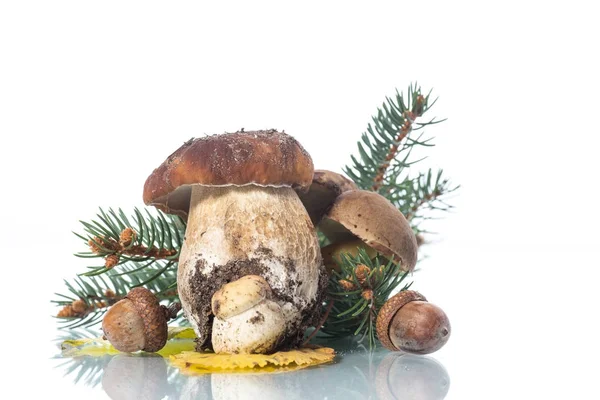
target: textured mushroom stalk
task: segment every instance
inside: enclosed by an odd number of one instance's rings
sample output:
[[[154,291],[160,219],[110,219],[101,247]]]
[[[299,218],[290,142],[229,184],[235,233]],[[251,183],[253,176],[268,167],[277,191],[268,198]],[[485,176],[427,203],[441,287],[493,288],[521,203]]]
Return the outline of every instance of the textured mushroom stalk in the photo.
[[[193,186],[185,241],[181,252],[178,273],[178,289],[184,312],[202,343],[210,336],[210,313],[216,315],[212,328],[213,347],[218,352],[270,352],[276,342],[299,334],[302,323],[314,309],[317,299],[321,261],[319,246],[313,226],[306,211],[293,189],[289,187],[264,187],[256,185],[219,187],[197,186]],[[270,330],[280,332],[270,336],[270,346],[250,334],[264,323],[258,323],[263,317]],[[256,276],[236,281],[247,275]]]
[[[451,328],[447,315],[438,307],[430,303],[418,292],[407,290],[399,293],[388,300],[380,310],[377,320],[377,333],[382,345],[391,350],[398,350],[414,354],[428,354],[436,351],[445,345],[450,336]]]

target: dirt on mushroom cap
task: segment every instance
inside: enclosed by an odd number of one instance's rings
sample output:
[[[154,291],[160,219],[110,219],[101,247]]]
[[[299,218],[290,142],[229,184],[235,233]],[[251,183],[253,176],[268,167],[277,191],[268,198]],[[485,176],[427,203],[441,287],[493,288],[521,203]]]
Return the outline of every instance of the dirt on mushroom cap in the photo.
[[[199,184],[210,186],[244,185],[255,184],[260,186],[293,187],[302,190],[308,187],[312,181],[314,169],[311,157],[301,145],[290,135],[274,130],[264,131],[244,131],[215,135],[190,140],[168,157],[146,180],[143,197],[145,204],[154,206],[168,213],[186,214],[189,207],[189,185]],[[181,189],[186,193],[181,195]]]

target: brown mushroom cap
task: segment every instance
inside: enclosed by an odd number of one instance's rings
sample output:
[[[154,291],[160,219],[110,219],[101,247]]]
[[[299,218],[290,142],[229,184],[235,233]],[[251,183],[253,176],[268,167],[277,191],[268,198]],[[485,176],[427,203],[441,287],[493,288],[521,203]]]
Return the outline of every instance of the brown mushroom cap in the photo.
[[[333,205],[318,227],[333,242],[350,239],[355,235],[368,245],[390,259],[400,263],[402,269],[406,271],[412,271],[416,265],[418,248],[415,235],[408,222],[401,212],[385,198],[377,193],[363,190],[355,190],[342,193],[335,201]]]
[[[314,226],[318,224],[328,209],[339,195],[344,192],[351,190],[358,190],[358,186],[353,182],[344,176],[334,172],[326,170],[315,170],[311,185],[308,191],[304,193],[299,193],[299,196],[309,215]]]
[[[168,328],[164,310],[160,305],[158,300],[154,294],[148,290],[142,287],[138,287],[131,290],[125,298],[131,300],[139,315],[142,319],[144,324],[144,328],[145,344],[143,350],[147,352],[154,352],[159,350],[165,345],[168,334]]]
[[[191,189],[191,185],[220,186],[242,186],[252,184],[261,186],[292,187],[300,191],[306,190],[312,181],[314,169],[311,157],[292,136],[273,130],[267,131],[245,131],[209,136],[188,141],[164,161],[146,180],[143,197],[145,204],[152,205],[168,213],[186,215],[189,209]]]

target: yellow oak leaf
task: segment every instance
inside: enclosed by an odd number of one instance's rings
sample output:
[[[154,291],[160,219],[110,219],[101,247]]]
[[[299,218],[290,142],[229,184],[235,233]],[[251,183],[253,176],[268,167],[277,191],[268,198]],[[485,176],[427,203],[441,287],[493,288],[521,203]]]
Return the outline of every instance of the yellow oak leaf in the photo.
[[[217,372],[279,372],[300,369],[333,361],[335,357],[334,349],[322,347],[305,347],[299,349],[278,352],[270,355],[256,354],[218,354],[207,352],[202,353],[191,351],[187,351],[170,356],[171,364],[187,374],[203,374]]]

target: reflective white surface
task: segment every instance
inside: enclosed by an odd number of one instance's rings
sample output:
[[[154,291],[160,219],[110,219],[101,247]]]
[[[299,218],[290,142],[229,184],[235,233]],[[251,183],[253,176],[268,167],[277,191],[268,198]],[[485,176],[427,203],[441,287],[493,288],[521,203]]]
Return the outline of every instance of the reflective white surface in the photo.
[[[121,399],[238,399],[267,400],[284,398],[289,400],[302,399],[393,399],[438,400],[444,399],[450,388],[450,378],[444,366],[434,358],[399,354],[380,349],[370,352],[364,348],[348,343],[353,350],[341,350],[335,364],[319,366],[297,371],[271,374],[217,374],[197,376],[185,376],[169,365],[167,360],[159,356],[130,356],[124,354],[94,358],[88,357],[58,360],[56,368],[64,373],[65,386],[74,385],[83,385],[114,400]],[[337,344],[337,348],[343,348],[345,344]]]

